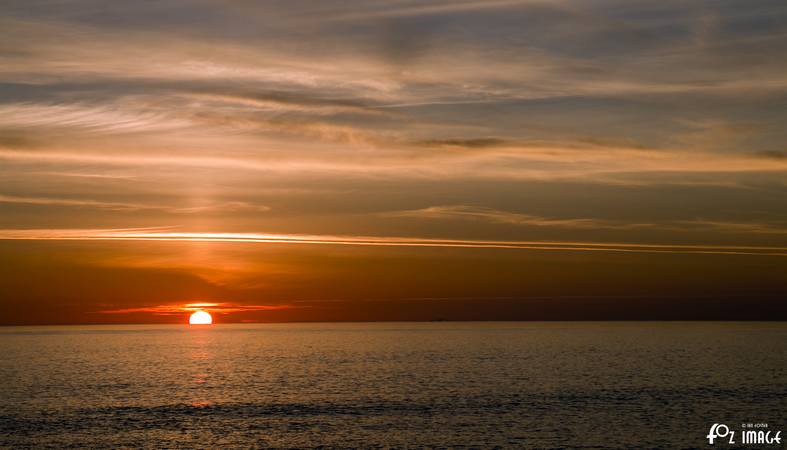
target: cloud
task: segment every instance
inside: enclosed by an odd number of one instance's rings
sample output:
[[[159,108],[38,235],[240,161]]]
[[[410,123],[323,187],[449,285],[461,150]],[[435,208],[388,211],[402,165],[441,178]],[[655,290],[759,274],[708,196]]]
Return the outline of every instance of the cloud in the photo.
[[[0,194],[0,203],[9,203],[35,205],[59,206],[103,209],[121,211],[154,210],[176,214],[232,213],[241,211],[266,212],[270,210],[268,206],[239,201],[215,202],[205,202],[192,206],[181,206],[101,201],[89,199],[75,199],[40,197],[28,197],[12,196]]]
[[[0,104],[0,127],[20,129],[46,127],[72,130],[81,129],[93,132],[110,133],[123,133],[143,131],[148,132],[155,132],[175,129],[187,126],[188,122],[181,120],[173,120],[160,113],[152,111],[138,111],[132,112],[106,105],[96,106],[73,104],[46,104],[20,103],[18,104]],[[13,141],[9,146],[17,146]]]
[[[429,147],[453,147],[475,149],[479,149],[500,147],[506,145],[512,145],[509,141],[500,138],[488,137],[483,137],[479,138],[464,138],[434,139],[418,142],[417,145],[421,145]]]
[[[224,314],[240,312],[265,311],[285,310],[304,306],[283,305],[258,305],[231,303],[223,303],[205,302],[203,303],[189,303],[147,306],[132,308],[125,308],[96,311],[95,313],[102,314],[121,314],[148,313],[156,315],[181,315],[200,310],[206,310],[212,313]]]
[[[541,0],[489,0],[481,1],[473,0],[449,1],[441,0],[423,4],[414,5],[410,2],[391,2],[385,5],[355,5],[351,8],[336,8],[333,12],[329,11],[326,18],[324,10],[320,14],[324,19],[336,21],[363,21],[372,19],[438,15],[494,9],[506,9],[523,5],[534,4],[538,5],[547,3]]]
[[[587,218],[559,219],[497,210],[491,208],[461,205],[452,205],[450,206],[436,206],[413,210],[389,212],[383,214],[392,217],[406,217],[436,219],[473,219],[502,224],[579,229],[612,229],[625,230],[645,228],[658,228],[658,225],[649,223],[629,223]]]
[[[727,221],[694,219],[696,220],[678,221],[673,225],[678,229],[695,229],[730,233],[751,234],[760,234],[787,235],[787,225],[776,225],[767,223],[751,222],[735,222]]]
[[[214,213],[227,213],[243,211],[260,212],[266,212],[271,210],[270,206],[254,204],[241,201],[228,201],[226,202],[217,202],[200,204],[195,206],[183,207],[169,207],[168,210],[174,213],[187,214]]]
[[[778,174],[787,171],[787,161],[779,158],[764,158],[758,155],[726,154],[699,151],[688,154],[678,150],[604,147],[584,144],[567,145],[535,143],[529,146],[496,147],[457,152],[443,151],[420,152],[414,147],[362,148],[351,154],[346,154],[343,148],[324,149],[320,152],[309,151],[309,147],[295,144],[285,154],[242,152],[226,155],[221,152],[185,151],[171,155],[123,152],[112,154],[84,149],[80,151],[52,151],[0,150],[0,159],[25,163],[84,164],[125,167],[187,167],[288,174],[352,175],[364,178],[371,176],[402,179],[423,178],[485,178],[505,180],[583,180],[602,183],[625,184],[620,174],[642,174],[703,173],[724,175],[757,172]],[[355,144],[368,143],[366,137],[356,135],[351,129],[311,127],[309,132],[334,141]],[[659,184],[658,178],[650,177],[648,184]]]
[[[232,106],[276,113],[294,112],[318,115],[355,114],[360,115],[385,116],[396,116],[391,112],[374,107],[355,99],[348,100],[323,98],[284,91],[276,92],[212,92],[208,88],[202,92],[198,91],[183,94],[185,98],[194,101],[203,101],[214,107],[227,106]]]
[[[744,234],[771,234],[776,235],[787,234],[787,226],[783,225],[759,222],[736,222],[720,220],[704,220],[700,219],[686,220],[676,220],[646,223],[642,222],[620,221],[605,220],[593,218],[550,218],[541,216],[504,211],[483,207],[460,205],[436,206],[412,210],[385,212],[382,216],[393,217],[406,217],[422,219],[440,219],[477,220],[490,223],[525,226],[571,229],[581,229],[640,230],[645,229],[667,231],[694,231],[717,232]]]
[[[0,203],[10,203],[34,205],[64,206],[75,207],[85,207],[115,210],[159,209],[159,207],[141,204],[117,202],[109,202],[86,199],[63,199],[43,197],[30,197],[12,196],[0,194]]]
[[[251,233],[212,233],[130,230],[7,230],[0,230],[0,239],[4,240],[121,241],[196,242],[214,242],[258,244],[292,244],[397,247],[416,247],[523,250],[585,252],[661,253],[776,256],[787,256],[787,247],[764,246],[708,245],[616,243],[537,241],[489,241],[479,240],[357,236],[311,235],[294,235]]]
[[[756,154],[758,155],[765,158],[769,158],[781,160],[783,159],[787,159],[787,151],[763,151]]]

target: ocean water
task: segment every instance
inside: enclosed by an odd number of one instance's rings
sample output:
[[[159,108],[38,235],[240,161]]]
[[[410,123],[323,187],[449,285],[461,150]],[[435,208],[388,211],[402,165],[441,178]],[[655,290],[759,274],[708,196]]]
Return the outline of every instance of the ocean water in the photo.
[[[710,448],[705,438],[712,424],[767,423],[771,430],[784,429],[787,416],[787,323],[661,323],[655,322],[523,323],[397,323],[216,325],[208,327],[165,326],[0,327],[0,448],[299,448],[319,446],[342,448],[396,447],[555,448]]]

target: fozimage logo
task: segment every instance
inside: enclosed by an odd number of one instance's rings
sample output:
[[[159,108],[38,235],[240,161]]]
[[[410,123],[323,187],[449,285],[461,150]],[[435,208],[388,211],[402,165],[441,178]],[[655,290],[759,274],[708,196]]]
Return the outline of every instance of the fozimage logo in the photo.
[[[779,445],[781,442],[781,430],[770,430],[767,423],[742,423],[739,432],[732,430],[725,424],[714,423],[710,428],[707,438],[710,445],[718,443],[731,444],[740,444],[744,445],[763,444],[767,445],[772,444]]]

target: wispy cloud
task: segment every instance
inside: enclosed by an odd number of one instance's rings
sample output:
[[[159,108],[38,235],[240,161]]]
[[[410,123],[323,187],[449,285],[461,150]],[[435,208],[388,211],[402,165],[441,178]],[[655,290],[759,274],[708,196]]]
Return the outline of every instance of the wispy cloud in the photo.
[[[337,21],[350,21],[367,20],[379,18],[390,18],[447,14],[485,10],[503,9],[530,4],[548,4],[542,0],[490,0],[480,1],[474,0],[448,1],[441,0],[423,4],[414,4],[408,1],[400,1],[388,2],[382,5],[353,5],[354,7],[335,8],[331,10],[320,10],[318,14],[325,19]]]
[[[449,206],[436,206],[413,210],[389,212],[383,215],[394,217],[406,217],[436,219],[475,219],[495,223],[517,225],[581,229],[617,229],[626,230],[642,228],[657,228],[658,224],[646,223],[630,223],[588,218],[572,218],[564,219],[543,217],[541,216],[502,211],[491,208],[461,205],[451,205]]]
[[[325,115],[348,114],[380,116],[395,116],[395,114],[354,99],[348,100],[299,95],[288,92],[269,92],[265,93],[255,92],[246,93],[240,92],[211,92],[207,89],[206,92],[194,92],[183,94],[184,98],[193,101],[201,101],[226,113],[231,113],[233,107],[241,110],[260,111],[279,114],[291,112],[311,114],[319,116]]]
[[[675,225],[684,229],[695,229],[733,233],[787,235],[787,225],[779,225],[757,222],[739,222],[696,219],[687,221],[678,221]]]
[[[624,179],[613,175],[634,174],[706,173],[712,174],[781,173],[787,171],[787,160],[778,158],[763,158],[759,155],[715,154],[708,152],[697,152],[688,155],[676,150],[651,150],[616,148],[575,148],[540,144],[526,147],[509,147],[477,152],[442,152],[420,153],[416,150],[394,146],[388,151],[375,150],[359,151],[344,158],[333,149],[317,153],[308,151],[308,147],[295,147],[290,154],[279,157],[269,154],[241,154],[236,157],[190,152],[169,156],[152,153],[130,153],[108,154],[88,150],[76,151],[52,151],[0,150],[0,159],[9,161],[75,164],[83,163],[123,167],[167,166],[174,167],[200,167],[244,171],[337,175],[375,176],[390,178],[484,178],[508,180],[584,180],[603,183],[624,184]],[[357,134],[351,129],[314,127],[299,130],[337,142],[353,143],[370,142],[366,136]],[[650,177],[648,184],[658,183],[658,178]],[[645,183],[644,177],[634,182]]]
[[[187,232],[108,230],[75,230],[0,230],[0,239],[11,240],[65,240],[88,241],[150,241],[173,242],[214,242],[268,244],[295,244],[400,247],[471,248],[479,249],[490,248],[520,250],[658,253],[787,256],[787,247],[717,245],[650,244],[582,242],[537,241],[511,241],[444,239],[431,239],[396,237],[266,234],[260,233],[209,233]]]
[[[66,206],[73,207],[85,207],[114,210],[129,210],[152,209],[158,209],[160,208],[147,205],[134,203],[110,202],[86,199],[72,199],[58,198],[12,196],[0,194],[0,203],[10,203],[34,205]]]
[[[434,206],[420,209],[388,212],[381,215],[389,217],[406,217],[422,219],[475,220],[491,223],[526,226],[573,229],[595,229],[628,230],[648,229],[653,230],[722,232],[742,234],[771,234],[776,235],[787,234],[787,226],[778,224],[759,222],[736,222],[732,221],[696,219],[688,220],[665,220],[657,222],[637,222],[617,220],[606,220],[594,218],[552,218],[534,215],[498,210],[491,208],[462,205],[450,205],[448,206]]]
[[[160,112],[152,111],[133,111],[108,105],[97,106],[76,104],[48,104],[20,103],[18,104],[0,104],[0,127],[27,128],[38,128],[43,127],[67,129],[69,130],[84,129],[94,132],[111,133],[123,133],[139,131],[154,132],[174,129],[187,126],[188,122],[168,117]]]
[[[257,311],[270,311],[290,309],[299,307],[285,304],[279,305],[261,305],[229,303],[200,302],[202,303],[191,303],[147,306],[132,308],[125,308],[96,311],[99,314],[123,314],[144,313],[158,315],[181,315],[201,310],[205,310],[214,313],[224,314],[231,313]]]
[[[63,206],[68,207],[93,208],[122,211],[149,210],[161,211],[176,214],[226,213],[243,211],[258,212],[266,212],[270,210],[268,206],[239,201],[213,202],[203,202],[190,206],[183,206],[137,203],[114,202],[89,199],[80,199],[12,196],[0,194],[0,203],[9,203],[33,205]]]

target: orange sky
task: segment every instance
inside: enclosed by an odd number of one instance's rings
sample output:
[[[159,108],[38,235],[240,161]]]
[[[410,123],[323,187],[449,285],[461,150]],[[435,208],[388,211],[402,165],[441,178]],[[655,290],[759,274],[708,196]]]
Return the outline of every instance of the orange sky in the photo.
[[[683,2],[565,2],[438,0],[431,2],[211,2],[125,2],[109,6],[95,0],[55,3],[19,0],[0,7],[0,323],[185,322],[186,304],[211,303],[219,321],[500,319],[614,317],[618,310],[637,317],[698,317],[695,312],[720,309],[730,316],[782,317],[787,286],[787,142],[785,5],[776,1],[690,5]]]

